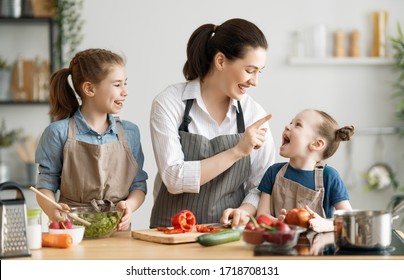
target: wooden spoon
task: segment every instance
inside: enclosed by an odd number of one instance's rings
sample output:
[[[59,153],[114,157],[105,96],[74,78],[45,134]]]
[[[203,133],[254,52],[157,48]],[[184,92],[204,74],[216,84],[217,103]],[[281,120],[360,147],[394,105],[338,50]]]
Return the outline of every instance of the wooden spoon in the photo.
[[[85,225],[86,226],[90,226],[91,224],[91,223],[79,217],[74,213],[70,213],[68,210],[64,210],[61,205],[52,200],[48,197],[39,191],[35,188],[31,186],[30,189],[32,191],[39,195],[49,202],[51,203],[61,211],[65,213],[70,217],[75,220]]]

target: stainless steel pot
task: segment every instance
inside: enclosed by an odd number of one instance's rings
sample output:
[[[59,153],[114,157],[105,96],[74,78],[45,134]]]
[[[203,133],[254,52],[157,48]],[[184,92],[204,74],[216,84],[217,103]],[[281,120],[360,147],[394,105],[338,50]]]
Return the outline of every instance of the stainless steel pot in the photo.
[[[335,245],[340,248],[351,249],[369,249],[374,250],[385,249],[390,246],[392,233],[392,221],[398,217],[397,213],[402,209],[404,209],[404,201],[395,207],[392,211],[384,210],[338,210],[334,212]]]

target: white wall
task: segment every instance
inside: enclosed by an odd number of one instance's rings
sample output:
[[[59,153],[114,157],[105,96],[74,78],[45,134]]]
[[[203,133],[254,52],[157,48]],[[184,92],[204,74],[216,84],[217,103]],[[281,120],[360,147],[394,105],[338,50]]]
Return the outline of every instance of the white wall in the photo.
[[[391,84],[395,76],[388,66],[291,66],[286,61],[292,50],[292,32],[299,29],[306,29],[317,23],[323,23],[328,27],[330,43],[331,33],[337,29],[342,29],[347,33],[357,28],[361,35],[361,50],[364,55],[369,55],[372,38],[371,12],[380,9],[389,10],[388,33],[395,36],[397,20],[404,24],[404,2],[400,0],[305,0],[255,0],[251,1],[231,0],[179,0],[163,1],[153,0],[141,1],[119,0],[85,0],[83,14],[85,21],[83,29],[85,35],[81,48],[99,47],[107,48],[125,55],[127,64],[129,96],[120,117],[138,123],[142,134],[142,142],[146,159],[145,168],[149,175],[149,192],[146,201],[139,211],[135,213],[132,227],[136,229],[147,228],[152,204],[152,187],[156,171],[149,130],[149,115],[152,98],[170,84],[183,81],[182,68],[185,61],[186,43],[193,30],[205,23],[219,24],[230,18],[239,17],[255,22],[266,35],[269,42],[269,49],[266,69],[261,75],[258,87],[249,92],[269,112],[273,113],[271,124],[275,142],[279,145],[283,128],[297,112],[308,107],[325,110],[335,117],[341,125],[353,124],[357,129],[397,125],[394,115],[394,102],[391,98]],[[384,209],[393,193],[391,189],[378,192],[365,192],[362,174],[376,161],[376,136],[362,136],[357,134],[352,141],[353,181],[348,182],[352,205],[356,208]],[[404,177],[400,172],[403,168],[403,142],[395,135],[383,137],[384,147],[382,160],[391,164],[404,185]],[[347,143],[342,143],[341,148],[328,163],[338,169],[346,179],[347,153]]]

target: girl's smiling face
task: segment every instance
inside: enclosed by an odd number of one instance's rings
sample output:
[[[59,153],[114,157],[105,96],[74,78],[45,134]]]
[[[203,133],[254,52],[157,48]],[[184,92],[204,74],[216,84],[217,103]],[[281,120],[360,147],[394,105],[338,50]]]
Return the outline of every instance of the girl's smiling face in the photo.
[[[100,112],[105,113],[109,113],[116,114],[120,112],[122,108],[125,101],[127,94],[128,96],[126,85],[127,78],[126,77],[126,70],[124,66],[120,65],[111,66],[108,75],[99,83],[94,85],[94,100],[96,107]]]
[[[220,76],[221,81],[220,88],[223,93],[232,99],[239,100],[247,91],[250,86],[256,86],[258,83],[258,77],[262,70],[265,66],[266,58],[266,50],[262,48],[256,48],[248,47],[245,55],[243,59],[238,59],[231,61],[225,58],[224,59],[223,68],[220,73],[221,77]]]
[[[290,124],[286,125],[282,137],[282,144],[280,148],[280,155],[287,158],[294,159],[300,159],[305,160],[309,156],[311,151],[310,146],[318,140],[319,136],[317,132],[318,128],[321,123],[322,119],[320,115],[316,112],[312,110],[305,110],[296,115],[296,116],[291,122]]]

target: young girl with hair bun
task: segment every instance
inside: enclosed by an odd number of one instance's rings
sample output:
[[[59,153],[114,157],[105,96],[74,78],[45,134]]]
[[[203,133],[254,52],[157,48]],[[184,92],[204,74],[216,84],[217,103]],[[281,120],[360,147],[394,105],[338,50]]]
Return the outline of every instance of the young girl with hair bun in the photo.
[[[337,150],[341,141],[349,141],[354,133],[354,126],[339,127],[338,123],[328,114],[318,110],[308,109],[301,112],[286,126],[282,135],[282,144],[280,148],[280,155],[290,159],[288,163],[277,163],[269,167],[261,181],[258,188],[261,192],[261,196],[258,208],[257,216],[264,214],[272,216],[279,220],[284,220],[287,212],[293,208],[305,208],[309,211],[311,218],[309,222],[310,228],[317,232],[333,231],[334,227],[332,218],[334,210],[347,210],[351,209],[347,190],[337,171],[330,166],[322,162],[333,155]]]

